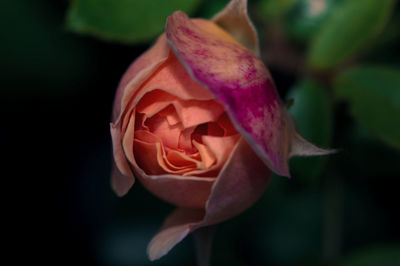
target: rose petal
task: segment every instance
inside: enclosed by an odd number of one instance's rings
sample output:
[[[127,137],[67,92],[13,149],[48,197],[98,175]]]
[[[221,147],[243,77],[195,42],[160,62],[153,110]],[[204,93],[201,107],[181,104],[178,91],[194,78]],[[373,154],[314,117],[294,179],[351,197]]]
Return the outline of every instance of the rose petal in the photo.
[[[126,194],[133,185],[135,180],[126,157],[123,151],[120,125],[115,125],[111,122],[110,127],[113,149],[113,157],[114,159],[113,164],[113,168],[111,178],[111,185],[113,189],[118,196],[122,196]]]
[[[147,117],[151,117],[157,113],[164,109],[171,104],[174,101],[178,99],[174,96],[161,90],[154,90],[147,93],[141,98],[136,107],[137,111],[141,113],[146,114]]]
[[[189,100],[185,101],[181,101],[173,102],[177,112],[181,118],[182,123],[184,128],[188,128],[194,126],[207,122],[216,121],[220,115],[224,112],[224,107],[220,104],[213,100],[204,101],[194,100]]]
[[[213,152],[206,146],[194,140],[193,142],[194,146],[198,149],[199,152],[201,157],[202,166],[203,170],[204,168],[207,169],[211,167],[216,161],[216,158]]]
[[[223,165],[231,154],[240,137],[239,135],[236,135],[232,136],[221,137],[209,136],[203,136],[202,138],[203,142],[212,152],[215,155],[217,163],[222,165],[223,167]]]
[[[194,169],[197,168],[198,162],[198,160],[196,160],[191,157],[186,155],[181,152],[174,150],[172,150],[168,152],[167,157],[168,161],[172,164],[177,167],[181,167],[186,169],[186,168],[190,167]]]
[[[186,14],[181,11],[177,11],[168,17],[166,27],[167,39],[171,48],[192,76],[212,92],[217,99],[224,104],[228,114],[237,129],[251,145],[254,150],[269,168],[280,175],[289,176],[288,162],[290,139],[286,118],[283,114],[280,99],[267,70],[261,61],[251,52],[235,41],[219,36],[208,30],[210,26],[206,27],[198,26],[188,18]]]
[[[150,131],[161,138],[162,142],[165,146],[169,148],[176,149],[178,148],[179,140],[181,132],[183,129],[182,125],[180,123],[173,126],[171,126],[168,122],[166,118],[158,115],[156,115],[151,118],[146,120],[145,124],[147,125]]]
[[[225,165],[213,186],[212,191],[206,205],[206,214],[200,226],[215,224],[231,218],[239,214],[254,204],[263,194],[269,183],[271,175],[271,171],[259,158],[244,139],[242,138],[238,143],[229,160]]]
[[[135,132],[135,138],[132,152],[138,155],[136,159],[129,158],[129,160],[135,169],[139,168],[147,173],[152,174],[183,174],[191,170],[191,166],[194,162],[197,166],[192,168],[196,170],[198,165],[200,163],[187,157],[187,167],[177,166],[170,162],[162,144],[160,143],[162,142],[161,138],[154,134],[147,131],[139,130]]]
[[[182,131],[179,140],[179,148],[188,152],[189,153],[195,152],[195,150],[192,144],[192,134],[194,130],[194,127],[190,128],[187,128]]]
[[[147,250],[148,257],[152,261],[158,259],[168,253],[170,249],[186,237],[191,230],[191,228],[201,220],[204,215],[204,211],[200,210],[193,210],[178,208],[169,215],[159,233],[152,240],[149,244]]]
[[[169,125],[173,126],[181,122],[179,117],[177,113],[176,112],[175,108],[171,105],[170,105],[164,109],[158,113],[160,114],[158,115],[165,116],[169,124]]]
[[[173,169],[166,156],[161,145],[161,139],[147,131],[139,130],[135,132],[135,138],[133,147],[135,154],[141,154],[136,158],[137,162],[135,160],[131,162],[136,176],[144,187],[158,197],[176,206],[188,208],[204,208],[206,202],[210,193],[212,185],[216,178],[189,176],[183,176],[179,173],[186,170]],[[179,175],[169,174],[163,174],[162,170],[171,172],[175,171]],[[151,173],[154,173],[155,175],[146,174],[143,169]]]
[[[135,169],[137,177],[146,189],[161,199],[174,205],[180,207],[196,209],[203,209],[208,198],[213,184],[216,178],[196,177],[183,177],[180,175],[148,175],[139,169]]]
[[[163,162],[163,160],[156,157],[160,155],[160,143],[150,143],[135,139],[134,142],[134,150],[133,148],[135,154],[140,154],[140,156],[137,156],[136,161],[137,165],[142,169],[143,169],[148,173],[154,175],[166,174],[167,173],[165,169],[168,166],[163,165],[164,167],[161,166],[160,161]]]
[[[284,109],[288,118],[288,122],[290,129],[291,134],[290,151],[289,155],[290,157],[297,156],[312,156],[325,155],[332,154],[337,152],[337,150],[333,149],[326,149],[319,147],[318,147],[307,140],[302,136],[298,133],[294,120],[290,114],[288,113],[286,109]]]
[[[228,32],[237,40],[248,49],[252,51],[255,55],[260,56],[259,46],[259,42],[257,33],[254,26],[249,17],[247,11],[247,0],[231,0],[231,2],[220,12],[212,19],[215,23],[224,29]]]
[[[135,180],[132,173],[128,174],[123,174],[119,169],[114,161],[112,164],[111,181],[111,186],[117,195],[121,197],[127,193],[134,183]]]
[[[168,57],[170,50],[166,41],[165,35],[161,35],[158,39],[154,46],[132,63],[121,80],[115,96],[112,115],[112,123],[110,123],[110,128],[112,139],[114,163],[115,167],[112,173],[111,181],[113,189],[119,197],[126,194],[134,183],[134,177],[127,160],[124,155],[122,145],[122,140],[125,129],[122,129],[121,117],[127,111],[126,108],[130,100],[132,95],[140,86]],[[129,118],[130,114],[128,111],[127,117]]]
[[[170,53],[170,50],[166,42],[165,36],[163,33],[158,39],[154,45],[131,64],[123,76],[118,87],[114,101],[112,120],[115,124],[117,122],[124,111],[126,107],[131,100],[133,95],[138,89],[143,82],[151,75],[153,74],[155,70],[167,60]]]
[[[231,155],[234,148],[238,142],[240,135],[236,135],[223,137],[206,136],[202,136],[202,141],[208,149],[208,152],[214,155],[216,163],[207,169],[197,170],[192,171],[184,174],[184,176],[192,175],[199,176],[213,176],[214,173],[221,174],[217,172],[226,164],[228,159]]]
[[[206,206],[206,213],[202,216],[200,212],[194,213],[188,212],[182,209],[178,209],[169,216],[160,231],[153,238],[149,244],[148,249],[148,254],[151,260],[157,259],[164,255],[191,232],[198,228],[221,222],[230,218],[242,212],[255,203],[265,190],[270,180],[271,172],[263,163],[245,141],[242,138],[237,144],[228,161],[225,165],[213,186],[208,200]]]
[[[160,67],[152,76],[151,79],[147,80],[143,85],[140,92],[143,93],[155,89],[159,89],[185,100],[195,99],[200,100],[210,100],[214,98],[211,93],[192,79],[185,69],[173,53],[170,53],[167,62]],[[139,96],[134,98],[140,98]]]
[[[224,136],[229,136],[235,134],[237,134],[237,132],[227,114],[225,112],[218,120],[217,122],[221,128],[222,128],[224,132]]]

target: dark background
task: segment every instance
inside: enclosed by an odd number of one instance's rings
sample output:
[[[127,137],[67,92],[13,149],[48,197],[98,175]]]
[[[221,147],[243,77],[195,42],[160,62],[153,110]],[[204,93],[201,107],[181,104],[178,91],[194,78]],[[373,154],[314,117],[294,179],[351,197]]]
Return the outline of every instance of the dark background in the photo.
[[[120,77],[131,62],[148,48],[149,43],[131,46],[111,43],[72,33],[66,30],[64,22],[68,1],[4,1],[0,6],[1,36],[1,95],[0,106],[3,118],[0,134],[0,148],[3,154],[3,197],[6,244],[10,249],[13,262],[37,262],[41,265],[195,265],[192,237],[185,240],[159,261],[150,264],[146,256],[146,246],[172,207],[150,195],[138,182],[124,198],[118,198],[110,189],[111,148],[109,125],[113,96]],[[341,152],[331,157],[320,179],[312,183],[294,178],[290,180],[275,176],[263,197],[256,205],[238,217],[219,225],[214,244],[212,265],[337,265],[353,259],[371,261],[374,256],[384,265],[400,265],[384,263],[398,254],[400,241],[399,216],[400,155],[398,151],[374,139],[368,131],[356,125],[347,114],[345,103],[335,106],[335,128],[333,146],[341,148]],[[297,76],[272,65],[271,70],[282,98],[296,80]],[[400,52],[393,47],[380,55],[379,60],[397,60]]]

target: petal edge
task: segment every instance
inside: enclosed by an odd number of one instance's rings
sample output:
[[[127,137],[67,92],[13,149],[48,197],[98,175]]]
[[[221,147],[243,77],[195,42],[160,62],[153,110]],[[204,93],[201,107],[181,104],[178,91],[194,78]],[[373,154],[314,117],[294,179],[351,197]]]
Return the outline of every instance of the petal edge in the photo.
[[[210,90],[216,99],[224,105],[228,114],[236,128],[252,147],[265,164],[275,172],[284,176],[289,176],[288,157],[290,139],[287,122],[280,99],[269,73],[262,61],[251,52],[234,40],[230,41],[215,34],[211,31],[207,31],[207,27],[200,27],[191,21],[186,14],[181,11],[177,11],[167,18],[166,28],[167,40],[172,50],[194,79]]]
[[[229,32],[231,35],[243,45],[253,52],[256,56],[260,56],[258,35],[256,30],[248,15],[247,8],[247,0],[232,0],[224,9],[214,16],[212,20],[218,25]]]

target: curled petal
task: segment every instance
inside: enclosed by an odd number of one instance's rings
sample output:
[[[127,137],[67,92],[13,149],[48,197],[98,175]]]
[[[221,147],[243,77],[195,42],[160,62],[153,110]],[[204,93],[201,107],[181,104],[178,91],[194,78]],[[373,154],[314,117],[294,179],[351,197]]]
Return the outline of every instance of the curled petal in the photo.
[[[231,0],[231,2],[220,12],[212,19],[215,23],[228,32],[238,41],[244,46],[248,49],[252,51],[255,55],[260,56],[258,35],[253,24],[250,19],[247,12],[247,0]]]
[[[115,96],[111,122],[110,127],[112,137],[113,153],[114,160],[111,181],[112,187],[118,196],[122,196],[126,194],[134,183],[134,177],[124,153],[122,145],[122,139],[124,138],[124,134],[122,128],[123,121],[121,121],[121,117],[127,112],[126,108],[130,100],[132,93],[136,91],[140,86],[168,57],[170,50],[166,44],[165,35],[163,35],[157,40],[156,44],[134,62],[127,70],[120,83]]]
[[[176,11],[167,20],[166,31],[168,43],[175,54],[195,80],[211,91],[217,100],[224,104],[228,114],[237,129],[251,145],[254,150],[269,168],[280,175],[289,176],[288,162],[290,141],[290,135],[287,122],[279,97],[269,73],[259,58],[235,40],[226,37],[227,33],[212,22],[201,20],[192,22],[184,12]]]
[[[184,177],[177,175],[147,175],[144,173],[136,173],[142,185],[151,192],[167,202],[180,207],[198,209],[203,208],[210,194],[211,188],[216,178],[196,177]]]
[[[164,224],[157,235],[152,239],[147,248],[147,252],[148,256],[151,261],[158,259],[166,254],[177,244],[181,241],[192,231],[193,227],[197,225],[204,215],[204,210],[193,210],[181,208],[178,208],[169,215]]]
[[[141,84],[164,62],[167,60],[170,50],[166,43],[165,35],[161,35],[156,42],[148,51],[143,54],[131,64],[123,76],[118,87],[114,101],[113,111],[112,115],[112,119],[113,123],[117,123],[129,102],[132,98],[133,94],[139,89]]]
[[[170,215],[157,235],[153,238],[148,247],[148,254],[151,260],[157,259],[164,255],[185,237],[198,228],[218,223],[233,217],[247,209],[256,202],[265,190],[269,182],[271,176],[271,172],[258,157],[246,142],[242,138],[238,142],[228,161],[215,182],[212,187],[211,192],[206,204],[205,212],[202,216],[200,211],[190,211],[183,209],[178,209]]]
[[[121,142],[121,131],[119,127],[113,124],[110,125],[111,131],[113,150],[113,156],[114,158],[111,175],[111,186],[118,196],[122,196],[127,193],[134,183],[134,177],[124,153]]]
[[[241,213],[255,203],[260,197],[268,186],[271,175],[271,171],[257,156],[246,141],[242,138],[238,143],[233,153],[225,165],[213,186],[212,190],[206,205],[206,214],[201,226],[215,224],[231,218]]]
[[[327,149],[319,147],[313,144],[307,140],[301,135],[299,133],[296,128],[295,123],[293,119],[289,113],[284,109],[286,113],[290,131],[291,133],[290,150],[289,155],[290,157],[297,156],[315,156],[332,154],[337,152],[337,150],[333,149]]]
[[[238,176],[231,180],[246,182],[251,182],[255,171],[259,170],[256,164],[245,161],[236,161],[239,155],[237,146],[238,140],[238,136],[216,137],[207,136],[203,137],[205,149],[211,149],[204,152],[210,152],[213,157],[215,156],[216,163],[208,169],[190,171],[195,174],[205,173],[222,168],[218,177],[197,176],[165,174],[159,174],[162,172],[156,172],[153,174],[147,174],[137,165],[140,163],[144,166],[144,164],[156,164],[155,153],[148,148],[142,152],[143,156],[135,161],[131,161],[137,177],[143,185],[151,192],[160,198],[177,206],[185,208],[203,209],[210,197],[210,194],[215,182],[220,183],[219,179],[229,179],[232,170]],[[243,188],[238,188],[242,193],[247,186],[242,184]],[[260,161],[253,156],[249,156],[250,160]],[[155,165],[151,169],[155,172],[158,168]],[[239,202],[245,202],[249,199],[240,199]],[[238,193],[237,196],[248,197]],[[152,148],[157,148],[156,142]],[[141,148],[139,144],[135,148]],[[234,152],[237,156],[231,156]],[[150,154],[148,159],[146,154]],[[247,162],[247,166],[242,165]],[[248,196],[252,199],[253,195]],[[218,147],[224,146],[223,149]],[[252,188],[248,187],[249,191]],[[246,156],[244,154],[239,156]],[[235,161],[230,163],[228,161]],[[221,165],[226,162],[224,166]],[[234,207],[239,210],[241,209]]]

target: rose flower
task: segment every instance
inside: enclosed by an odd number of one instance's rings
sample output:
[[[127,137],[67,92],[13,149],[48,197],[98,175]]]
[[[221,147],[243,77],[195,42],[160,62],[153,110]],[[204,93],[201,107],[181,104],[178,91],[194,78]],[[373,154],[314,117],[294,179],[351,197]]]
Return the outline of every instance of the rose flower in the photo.
[[[314,155],[327,153],[327,151],[313,146],[298,134],[291,118],[282,104],[268,71],[258,56],[258,37],[247,15],[246,1],[232,0],[229,5],[212,20],[192,19],[179,10],[168,17],[165,32],[148,51],[134,61],[123,76],[116,94],[111,126],[114,160],[112,187],[120,197],[129,191],[136,178],[154,195],[178,207],[166,220],[162,228],[148,245],[148,256],[153,260],[165,255],[171,248],[196,229],[224,221],[246,210],[260,197],[267,187],[272,172],[289,177],[288,158],[294,155]]]

